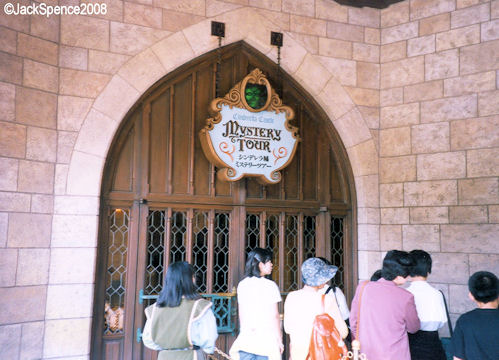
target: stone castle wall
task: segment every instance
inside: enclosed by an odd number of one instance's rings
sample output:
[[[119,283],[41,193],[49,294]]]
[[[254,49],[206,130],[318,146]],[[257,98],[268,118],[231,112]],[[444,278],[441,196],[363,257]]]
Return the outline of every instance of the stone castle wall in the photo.
[[[226,22],[225,45],[242,39],[275,61],[277,52],[269,43],[270,31],[283,31],[282,65],[323,107],[341,136],[351,161],[357,195],[359,278],[367,278],[380,266],[385,250],[422,248],[432,253],[435,265],[430,280],[446,293],[453,318],[474,306],[466,297],[468,276],[479,268],[499,272],[499,0],[406,0],[382,10],[341,6],[330,0],[102,0],[109,10],[105,16],[9,16],[0,10],[0,346],[5,359],[87,359],[89,355],[100,186],[104,162],[116,129],[130,107],[156,81],[180,65],[217,47],[218,42],[210,36],[210,20]],[[47,5],[79,5],[76,0],[48,0]],[[1,9],[8,0],[0,0]]]

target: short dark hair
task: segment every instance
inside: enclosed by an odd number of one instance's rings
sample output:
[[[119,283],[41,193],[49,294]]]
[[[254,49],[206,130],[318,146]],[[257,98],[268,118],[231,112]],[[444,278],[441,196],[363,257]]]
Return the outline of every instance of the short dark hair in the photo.
[[[499,284],[498,279],[496,275],[490,272],[486,271],[478,271],[473,274],[469,279],[468,284],[469,290],[473,296],[478,302],[487,303],[493,301],[497,299],[499,294],[499,290],[498,288]]]
[[[164,282],[164,284],[157,301],[157,306],[162,307],[176,307],[180,305],[183,297],[190,300],[199,299],[200,295],[197,293],[193,279],[194,274],[193,267],[188,263],[184,261],[171,263],[167,270]]]
[[[390,250],[386,255],[383,261],[382,272],[381,276],[386,280],[394,280],[398,276],[407,277],[410,271],[410,267],[413,265],[413,261],[411,257],[408,252],[397,250]]]
[[[432,264],[432,260],[430,254],[423,250],[413,250],[409,253],[413,260],[414,264],[411,268],[410,273],[411,276],[418,276],[427,277],[429,273],[431,273]]]
[[[272,253],[270,250],[261,248],[256,248],[248,253],[247,259],[245,267],[245,277],[254,277],[252,276],[261,277],[260,273],[259,264],[260,262],[264,264],[272,260]]]
[[[380,279],[381,277],[382,270],[380,269],[379,269],[375,271],[372,275],[370,279],[370,281],[376,281]]]

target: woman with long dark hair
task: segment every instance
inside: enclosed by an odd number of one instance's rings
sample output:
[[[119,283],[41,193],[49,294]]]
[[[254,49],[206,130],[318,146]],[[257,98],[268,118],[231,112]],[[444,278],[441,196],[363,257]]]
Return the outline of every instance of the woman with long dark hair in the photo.
[[[145,309],[147,319],[142,338],[145,346],[159,351],[158,360],[199,360],[204,358],[202,352],[209,353],[214,353],[215,342],[218,336],[216,325],[216,320],[212,311],[212,303],[200,297],[195,289],[193,268],[186,261],[172,263],[167,270],[163,288],[156,303],[151,305]]]
[[[284,348],[282,341],[282,334],[280,324],[280,316],[278,310],[278,304],[281,300],[279,288],[275,282],[265,277],[272,273],[272,254],[270,250],[260,248],[256,248],[248,254],[245,270],[245,277],[238,283],[237,294],[240,328],[239,334],[230,350],[230,355],[233,360],[281,360],[281,354]]]

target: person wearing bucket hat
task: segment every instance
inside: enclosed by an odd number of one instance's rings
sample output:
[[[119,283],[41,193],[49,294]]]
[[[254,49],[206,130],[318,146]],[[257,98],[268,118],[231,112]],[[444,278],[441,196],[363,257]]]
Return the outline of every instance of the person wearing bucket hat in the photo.
[[[305,360],[308,354],[313,324],[315,317],[321,313],[326,312],[334,319],[335,325],[343,339],[348,335],[348,329],[346,324],[342,317],[338,306],[332,297],[326,296],[324,302],[324,312],[322,307],[322,295],[320,291],[335,275],[338,270],[336,266],[328,264],[319,258],[315,257],[305,260],[301,267],[301,274],[304,285],[302,289],[291,292],[287,295],[284,306],[284,331],[290,335],[290,345],[291,359],[296,360]]]

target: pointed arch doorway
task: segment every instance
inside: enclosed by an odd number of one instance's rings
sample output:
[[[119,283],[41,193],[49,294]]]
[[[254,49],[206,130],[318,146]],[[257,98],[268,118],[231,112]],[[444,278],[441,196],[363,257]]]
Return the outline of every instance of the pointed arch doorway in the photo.
[[[232,293],[244,271],[245,254],[256,246],[273,249],[274,271],[272,275],[283,295],[302,286],[300,263],[310,256],[324,256],[341,268],[334,280],[351,298],[356,277],[356,249],[354,245],[355,199],[353,180],[346,152],[329,119],[309,94],[293,79],[278,69],[272,61],[244,42],[238,42],[202,56],[184,65],[165,77],[148,90],[128,113],[116,135],[107,158],[102,185],[99,238],[91,354],[91,359],[155,359],[155,354],[141,346],[140,335],[144,322],[144,308],[152,303],[161,289],[164,272],[171,261],[187,260],[196,268],[198,290],[215,302],[220,335],[217,346],[227,352],[237,329],[235,298]],[[293,108],[296,114],[292,124],[298,127],[301,139],[294,160],[282,173],[282,180],[279,184],[263,186],[251,177],[231,183],[218,180],[215,167],[209,163],[202,151],[198,136],[199,130],[204,127],[209,103],[215,97],[217,61],[220,57],[222,61],[219,76],[219,91],[220,97],[257,66],[262,70],[275,88],[280,89],[283,102]]]

